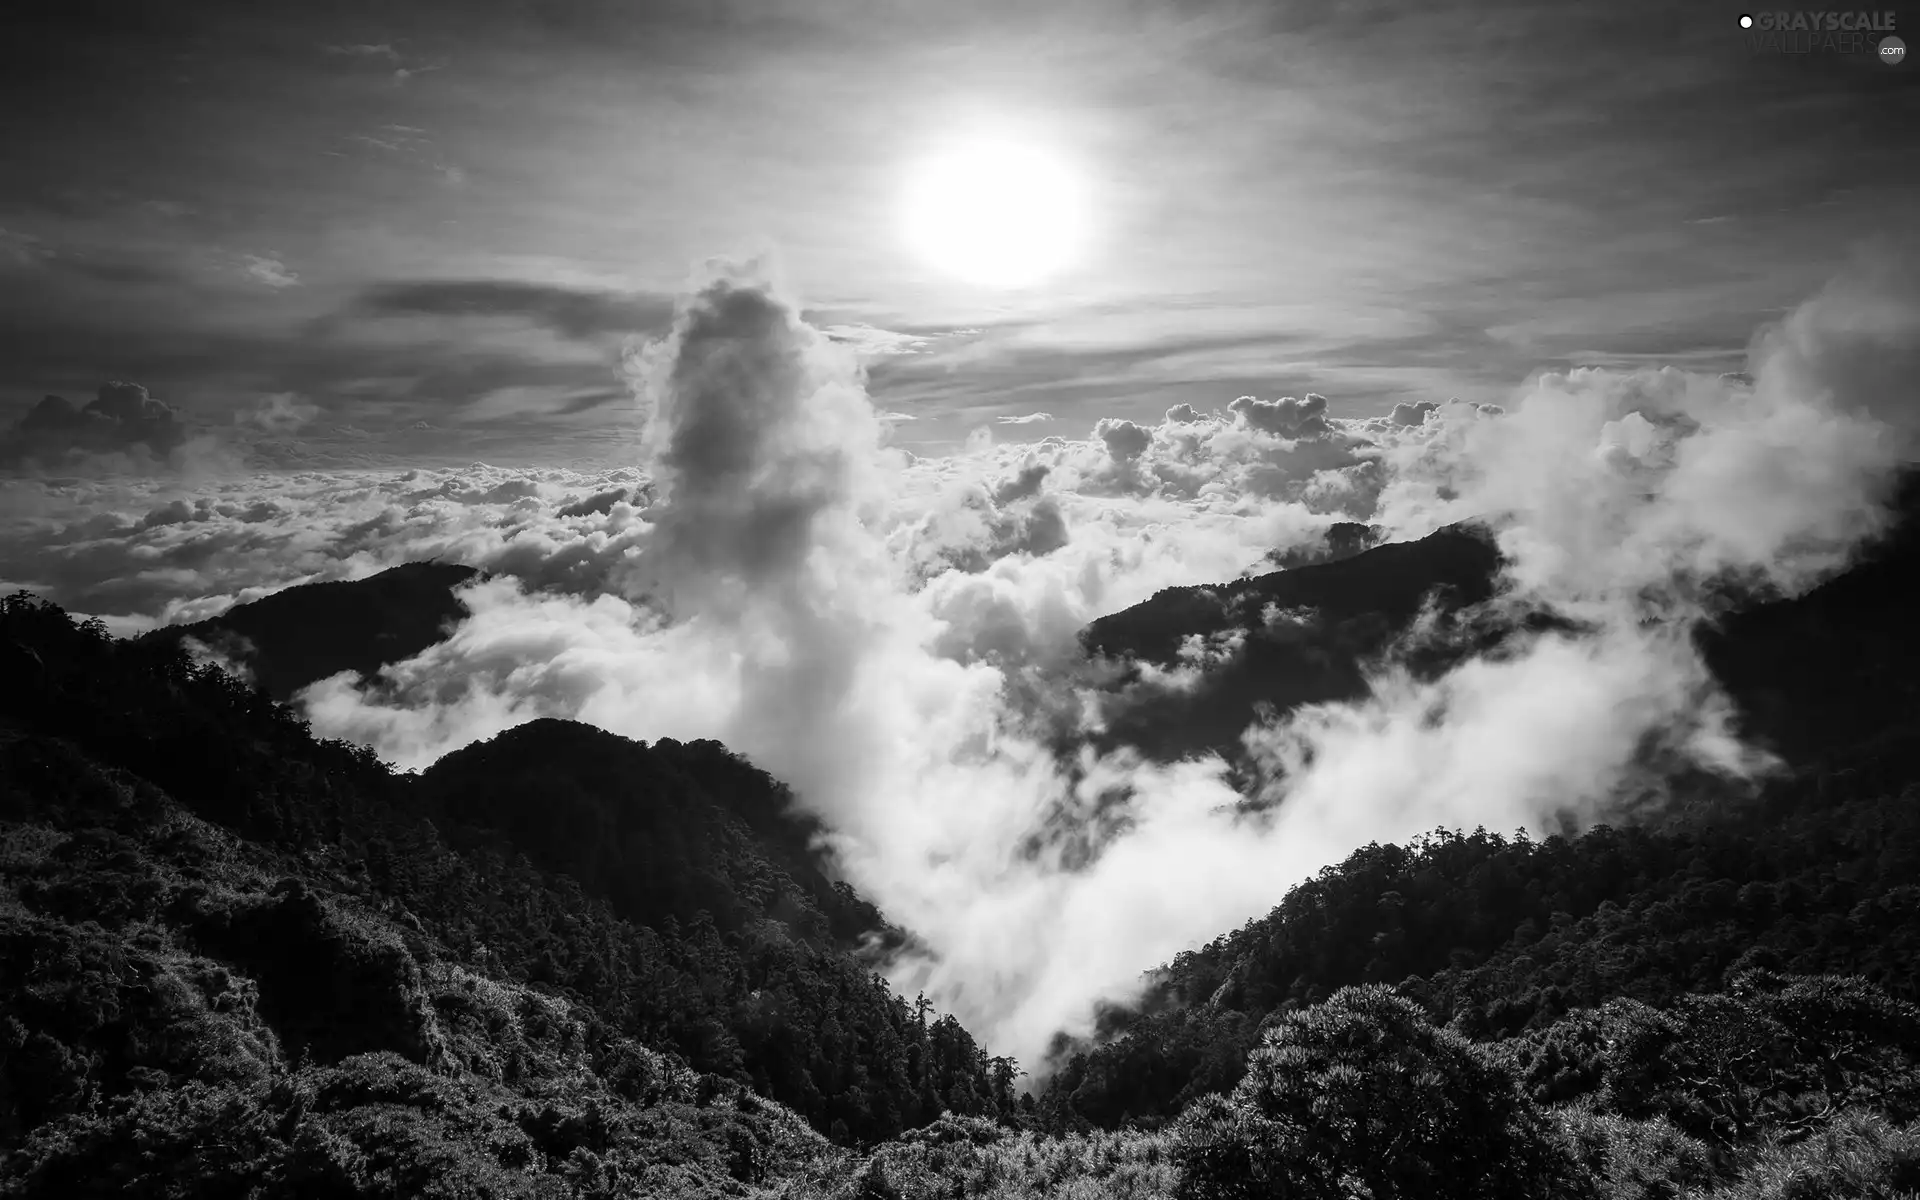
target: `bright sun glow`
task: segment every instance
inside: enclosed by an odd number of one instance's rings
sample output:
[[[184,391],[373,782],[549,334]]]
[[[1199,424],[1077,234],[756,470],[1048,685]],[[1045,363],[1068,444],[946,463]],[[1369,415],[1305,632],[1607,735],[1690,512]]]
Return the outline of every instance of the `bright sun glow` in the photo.
[[[1080,249],[1087,227],[1087,207],[1080,181],[1062,160],[1037,147],[1007,140],[981,139],[955,146],[923,162],[910,180],[903,211],[904,231],[909,244],[930,264],[970,283],[995,287],[1019,287],[1041,282],[1066,266]]]

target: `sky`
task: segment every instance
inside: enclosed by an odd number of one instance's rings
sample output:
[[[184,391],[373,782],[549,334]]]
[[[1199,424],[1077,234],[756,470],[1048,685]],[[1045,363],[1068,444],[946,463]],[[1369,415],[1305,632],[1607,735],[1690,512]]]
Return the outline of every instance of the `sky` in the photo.
[[[1337,416],[1375,416],[1406,400],[1501,401],[1539,370],[1659,362],[1734,369],[1755,326],[1796,304],[1850,257],[1869,255],[1920,212],[1920,98],[1913,66],[1885,67],[1865,56],[1755,54],[1731,4],[1127,3],[720,2],[44,3],[10,6],[0,79],[0,420],[19,420],[46,393],[84,404],[104,381],[138,382],[193,423],[227,427],[264,407],[303,414],[276,465],[440,459],[584,465],[629,460],[638,429],[619,365],[626,340],[658,333],[706,259],[767,253],[814,320],[868,353],[868,385],[905,447],[938,454],[984,424],[1005,439],[1084,431],[1097,417],[1153,418],[1170,405],[1323,393]],[[1031,288],[969,286],[914,256],[895,233],[911,164],[969,128],[1037,139],[1085,185],[1085,244],[1064,271]]]
[[[312,727],[411,768],[535,717],[575,718],[636,739],[715,737],[784,781],[825,826],[840,871],[919,941],[888,970],[1039,1073],[1055,1033],[1088,1034],[1098,1005],[1136,995],[1145,970],[1269,910],[1292,884],[1364,844],[1446,827],[1558,829],[1669,796],[1675,764],[1744,788],[1778,765],[1752,745],[1690,636],[1726,605],[1803,592],[1844,569],[1888,524],[1895,477],[1920,456],[1920,75],[1863,55],[1757,53],[1720,4],[1171,4],[672,3],[144,4],[12,8],[0,67],[0,590],[26,589],[124,634],[206,617],[283,588],[437,558],[485,569],[445,641],[374,676],[320,680],[293,700]],[[1201,685],[1257,631],[1316,616],[1268,611],[1162,665],[1089,659],[1078,632],[1166,587],[1214,584],[1324,546],[1334,523],[1363,521],[1394,542],[1470,520],[1504,555],[1489,621],[1549,607],[1571,620],[1422,680],[1394,652],[1368,666],[1368,696],[1249,719],[1239,757],[1162,762],[1100,737],[1135,705]],[[990,159],[955,157],[980,139],[1034,151],[1073,186],[993,196]],[[937,254],[906,236],[930,161],[958,194]],[[978,268],[1012,244],[1053,272],[983,283]],[[1006,217],[999,242],[952,236],[983,213]]]

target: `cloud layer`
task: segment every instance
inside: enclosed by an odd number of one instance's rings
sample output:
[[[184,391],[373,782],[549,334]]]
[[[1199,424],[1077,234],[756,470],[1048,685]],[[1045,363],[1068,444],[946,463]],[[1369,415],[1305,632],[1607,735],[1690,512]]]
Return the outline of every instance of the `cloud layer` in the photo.
[[[1398,838],[1438,824],[1537,825],[1555,812],[1584,817],[1660,786],[1655,762],[1680,760],[1737,778],[1765,766],[1728,733],[1728,712],[1685,635],[1732,588],[1798,591],[1832,571],[1881,524],[1889,480],[1911,446],[1902,374],[1884,363],[1911,345],[1920,306],[1886,282],[1830,288],[1755,341],[1749,381],[1673,371],[1577,371],[1535,379],[1506,408],[1426,402],[1368,422],[1328,417],[1324,398],[1239,399],[1214,413],[1176,404],[1158,424],[1104,420],[1085,438],[999,446],[986,434],[952,457],[920,460],[889,447],[891,424],[867,398],[859,355],[801,320],[796,304],[749,269],[724,271],[678,305],[670,330],[628,363],[645,426],[643,461],[616,472],[511,471],[487,467],[393,473],[311,473],[166,495],[158,486],[29,480],[8,485],[7,557],[14,580],[86,609],[182,620],[295,579],[349,577],[408,559],[442,556],[500,572],[467,595],[474,615],[443,644],[371,681],[326,680],[304,698],[314,725],[411,766],[540,714],[576,717],[634,737],[719,737],[787,781],[826,821],[851,879],[925,943],[894,971],[1032,1066],[1056,1030],[1086,1031],[1095,999],[1128,994],[1142,970],[1267,908],[1295,881],[1369,838]],[[1584,620],[1587,633],[1543,636],[1424,684],[1383,663],[1368,702],[1303,710],[1245,735],[1262,809],[1247,815],[1219,760],[1153,764],[1131,751],[1059,750],[1061,732],[1097,722],[1100,667],[1080,660],[1075,634],[1087,621],[1171,586],[1221,580],[1352,519],[1405,538],[1469,517],[1489,522],[1512,565],[1498,605],[1548,606]],[[1238,652],[1229,636],[1196,648],[1162,683]]]

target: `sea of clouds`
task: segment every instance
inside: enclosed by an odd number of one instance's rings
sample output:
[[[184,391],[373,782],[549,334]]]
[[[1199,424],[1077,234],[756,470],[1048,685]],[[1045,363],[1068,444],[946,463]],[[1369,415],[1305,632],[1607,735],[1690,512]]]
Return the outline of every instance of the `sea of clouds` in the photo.
[[[855,353],[802,322],[797,304],[753,267],[725,268],[682,302],[670,334],[634,349],[626,366],[645,422],[643,460],[616,471],[465,469],[198,474],[21,471],[0,481],[0,576],[127,629],[198,618],[302,580],[359,577],[408,560],[447,558],[494,572],[464,594],[473,614],[442,643],[374,680],[323,680],[299,699],[320,734],[356,739],[409,768],[538,716],[574,717],[638,739],[716,737],[784,780],[828,823],[843,870],[923,947],[893,966],[897,984],[926,991],[999,1051],[1036,1065],[1055,1032],[1085,1033],[1096,1001],[1130,995],[1144,970],[1271,908],[1292,884],[1359,845],[1445,825],[1540,826],[1552,813],[1590,818],[1649,781],[1647,752],[1740,779],[1767,765],[1730,733],[1730,713],[1687,636],[1728,588],[1794,594],[1836,571],[1885,525],[1894,472],[1912,453],[1911,384],[1920,312],[1908,275],[1848,275],[1755,338],[1745,376],[1579,370],[1536,378],[1506,405],[1410,404],[1372,421],[1333,418],[1322,397],[1236,400],[1214,413],[1176,405],[1156,424],[1101,419],[1086,438],[999,445],[983,432],[954,456],[920,459],[892,447]],[[1382,662],[1367,702],[1306,708],[1246,732],[1260,811],[1248,814],[1219,759],[1156,764],[1127,749],[1059,751],[1061,720],[1097,720],[1078,630],[1167,586],[1229,580],[1276,550],[1316,543],[1332,523],[1359,519],[1404,539],[1465,519],[1488,523],[1509,563],[1499,604],[1554,608],[1579,623],[1425,682]],[[110,432],[69,405],[31,432]],[[1230,637],[1189,663],[1236,652]]]

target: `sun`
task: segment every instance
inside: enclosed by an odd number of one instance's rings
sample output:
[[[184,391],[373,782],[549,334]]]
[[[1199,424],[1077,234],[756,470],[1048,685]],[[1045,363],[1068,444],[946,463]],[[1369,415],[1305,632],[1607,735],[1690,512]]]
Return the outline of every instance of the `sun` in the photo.
[[[929,264],[975,286],[1023,288],[1045,281],[1069,265],[1081,250],[1088,228],[1088,205],[1082,181],[1064,158],[1042,146],[1008,138],[979,137],[948,146],[924,159],[910,174],[901,209],[902,227],[907,244]]]

